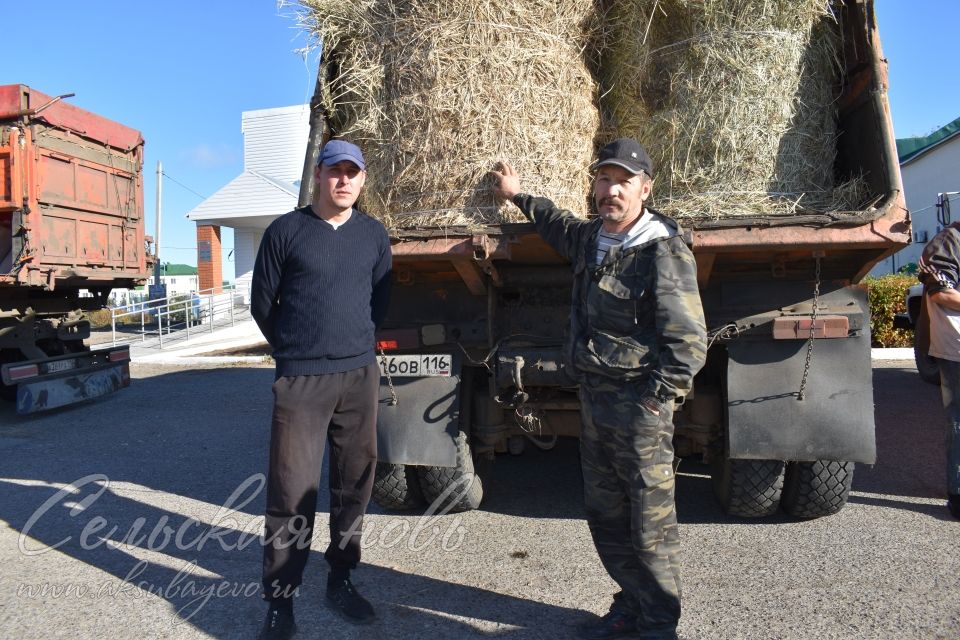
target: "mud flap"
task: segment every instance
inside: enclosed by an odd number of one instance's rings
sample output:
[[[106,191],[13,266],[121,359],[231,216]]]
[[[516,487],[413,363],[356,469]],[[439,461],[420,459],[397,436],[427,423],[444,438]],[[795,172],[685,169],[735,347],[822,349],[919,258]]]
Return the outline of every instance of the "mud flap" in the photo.
[[[20,382],[17,387],[16,410],[18,414],[27,414],[56,408],[107,395],[130,385],[129,362],[123,362],[117,364],[92,370],[77,372],[64,376],[43,378],[33,381]]]
[[[797,399],[806,359],[807,342],[802,340],[741,341],[728,344],[727,412],[729,457],[734,458],[809,461],[821,459],[859,462],[873,464],[876,458],[870,341],[869,332],[865,331],[858,337],[815,340],[804,400]]]
[[[461,370],[460,358],[454,353],[450,377],[404,377],[392,376],[392,382],[397,398],[397,404],[391,404],[391,393],[386,377],[381,377],[377,426],[378,460],[389,463],[447,467],[456,467],[456,439],[460,430],[460,392]]]

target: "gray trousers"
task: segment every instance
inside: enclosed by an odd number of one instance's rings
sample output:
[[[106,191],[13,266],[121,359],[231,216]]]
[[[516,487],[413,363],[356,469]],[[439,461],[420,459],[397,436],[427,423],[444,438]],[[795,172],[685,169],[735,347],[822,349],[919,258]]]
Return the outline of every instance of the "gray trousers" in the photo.
[[[946,414],[946,454],[947,469],[946,478],[947,494],[952,495],[960,495],[960,362],[938,359],[940,369],[942,401]]]

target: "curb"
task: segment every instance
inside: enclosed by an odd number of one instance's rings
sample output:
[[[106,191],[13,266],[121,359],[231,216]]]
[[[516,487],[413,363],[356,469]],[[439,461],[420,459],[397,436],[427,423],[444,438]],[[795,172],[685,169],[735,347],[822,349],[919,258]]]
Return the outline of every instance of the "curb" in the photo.
[[[186,366],[236,364],[265,364],[269,361],[267,356],[178,356],[170,354],[156,354],[132,359],[132,364],[160,364]]]
[[[871,351],[871,360],[907,360],[913,362],[915,358],[913,348],[873,348]]]

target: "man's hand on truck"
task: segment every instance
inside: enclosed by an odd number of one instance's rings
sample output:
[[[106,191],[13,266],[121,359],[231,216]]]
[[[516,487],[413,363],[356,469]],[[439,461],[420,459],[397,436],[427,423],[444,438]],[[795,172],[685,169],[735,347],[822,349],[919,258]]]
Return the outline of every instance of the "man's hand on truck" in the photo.
[[[515,169],[508,163],[500,160],[489,174],[493,180],[493,191],[496,198],[503,201],[512,201],[513,197],[520,193],[520,179]]]

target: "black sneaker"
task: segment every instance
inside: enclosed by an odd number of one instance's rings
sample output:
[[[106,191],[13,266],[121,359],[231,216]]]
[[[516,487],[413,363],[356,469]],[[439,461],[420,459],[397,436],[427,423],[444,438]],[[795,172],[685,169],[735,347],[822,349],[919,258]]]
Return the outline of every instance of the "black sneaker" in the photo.
[[[297,630],[291,606],[278,606],[271,604],[268,610],[264,624],[258,636],[258,640],[289,640],[295,636]]]
[[[326,600],[327,606],[339,614],[347,621],[356,624],[371,624],[375,618],[375,613],[371,604],[357,592],[349,579],[328,584],[326,592]]]
[[[960,495],[954,494],[950,494],[948,497],[948,507],[952,516],[957,519],[960,519]]]
[[[601,618],[582,623],[577,626],[579,637],[588,640],[605,640],[617,638],[638,638],[638,632],[637,628],[638,620],[637,616],[619,611],[610,611]]]

